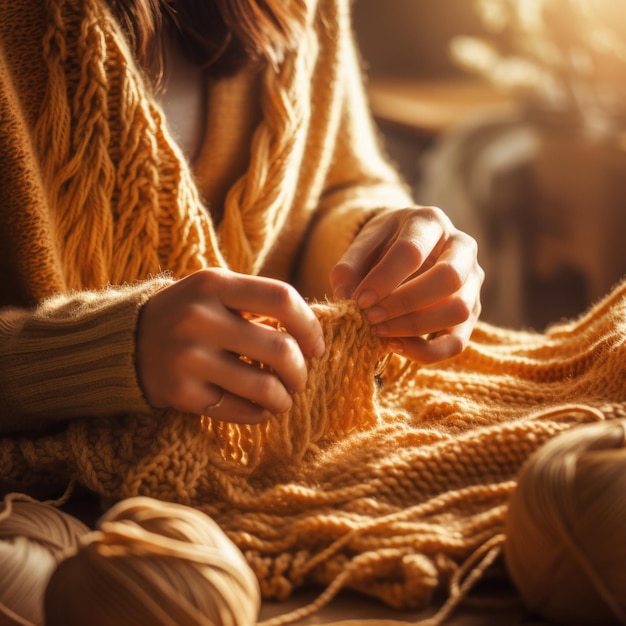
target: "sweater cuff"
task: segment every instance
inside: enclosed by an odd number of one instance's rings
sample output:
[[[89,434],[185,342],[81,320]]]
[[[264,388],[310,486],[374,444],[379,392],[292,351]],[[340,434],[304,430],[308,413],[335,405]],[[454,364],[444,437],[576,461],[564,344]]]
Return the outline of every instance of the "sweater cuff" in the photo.
[[[137,321],[142,305],[155,293],[173,282],[164,278],[156,278],[136,285],[57,296],[43,302],[33,311],[9,313],[0,317],[0,335],[3,345],[0,349],[0,399],[2,403],[0,425],[1,430],[27,428],[50,421],[81,417],[109,416],[133,412],[149,412],[153,410],[146,402],[138,382],[135,362]]]

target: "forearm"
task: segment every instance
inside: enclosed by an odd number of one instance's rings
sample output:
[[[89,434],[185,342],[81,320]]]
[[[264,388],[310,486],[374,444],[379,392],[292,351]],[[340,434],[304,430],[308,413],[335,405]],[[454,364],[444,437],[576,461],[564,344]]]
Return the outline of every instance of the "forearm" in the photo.
[[[0,431],[6,432],[36,428],[53,421],[84,417],[105,416],[150,410],[138,383],[135,365],[135,332],[140,309],[149,297],[172,281],[155,279],[137,285],[92,292],[79,292],[46,300],[33,310],[8,308],[0,311]]]

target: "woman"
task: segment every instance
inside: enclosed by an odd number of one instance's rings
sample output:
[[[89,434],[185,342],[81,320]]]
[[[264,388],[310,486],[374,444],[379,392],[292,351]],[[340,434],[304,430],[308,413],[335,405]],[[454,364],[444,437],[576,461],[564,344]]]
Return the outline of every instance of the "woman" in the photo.
[[[347,0],[214,0],[202,3],[149,0],[27,2],[2,4],[0,19],[0,152],[3,164],[0,183],[0,245],[4,280],[0,289],[0,427],[5,433],[36,428],[71,419],[173,409],[251,424],[291,407],[292,394],[306,384],[306,359],[325,351],[320,327],[305,298],[330,296],[354,298],[393,350],[425,364],[454,356],[465,347],[480,311],[479,292],[483,277],[472,238],[456,230],[439,208],[415,207],[396,174],[381,156],[366,105],[352,36]],[[275,320],[274,328],[257,322],[260,316]],[[265,368],[249,367],[250,360],[265,364]]]
[[[51,495],[78,481],[105,504],[140,494],[194,506],[211,515],[245,553],[265,597],[284,598],[304,582],[332,585],[326,599],[345,584],[399,607],[426,607],[445,585],[459,583],[458,601],[501,549],[508,501],[518,468],[544,440],[581,423],[624,416],[625,283],[578,322],[561,325],[542,335],[476,325],[470,346],[461,354],[477,321],[482,277],[473,240],[456,230],[438,208],[415,207],[395,173],[380,154],[363,93],[346,0],[226,0],[175,2],[80,0],[25,0],[0,3],[0,407],[2,487]],[[405,356],[390,359],[377,389],[374,374],[390,349]],[[305,298],[354,298],[310,308]],[[438,367],[418,366],[459,355]]]

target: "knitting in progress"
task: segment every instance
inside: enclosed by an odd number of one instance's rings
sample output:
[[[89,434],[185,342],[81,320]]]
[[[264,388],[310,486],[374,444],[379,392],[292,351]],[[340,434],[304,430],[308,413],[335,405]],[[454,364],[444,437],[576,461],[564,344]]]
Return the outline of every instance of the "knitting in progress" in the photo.
[[[292,410],[256,427],[222,423],[171,412],[159,420],[140,415],[111,419],[73,421],[64,432],[46,437],[2,440],[0,450],[5,481],[29,490],[52,478],[78,481],[101,496],[106,504],[138,494],[189,505],[210,515],[242,551],[258,579],[263,597],[283,599],[305,583],[358,589],[396,607],[426,607],[436,591],[449,584],[457,569],[472,553],[500,536],[520,465],[540,446],[555,435],[579,424],[626,416],[626,284],[621,284],[609,296],[577,321],[555,326],[545,334],[506,331],[481,324],[466,352],[441,366],[420,367],[395,355],[385,364],[385,348],[350,301],[314,306],[326,332],[326,355],[311,362],[307,390],[297,396]]]
[[[3,492],[21,491],[37,497],[57,497],[75,483],[99,495],[105,508],[137,495],[189,506],[210,516],[244,555],[265,598],[284,599],[304,585],[326,586],[321,603],[344,587],[362,591],[394,607],[421,608],[431,604],[436,592],[458,589],[468,564],[492,560],[502,545],[509,499],[516,487],[519,468],[545,442],[580,425],[626,416],[626,283],[621,284],[579,319],[556,325],[543,334],[478,325],[466,351],[445,363],[422,367],[396,354],[391,356],[353,301],[318,301],[312,305],[325,333],[325,355],[310,361],[307,389],[295,396],[292,409],[257,426],[245,426],[150,407],[139,387],[134,359],[138,316],[144,303],[160,289],[199,269],[217,266],[289,280],[310,295],[328,275],[328,250],[344,251],[364,223],[381,207],[404,207],[413,202],[376,147],[358,75],[346,0],[302,1],[308,34],[277,72],[272,67],[262,73],[262,118],[255,132],[248,170],[229,191],[219,225],[203,204],[189,165],[179,151],[108,7],[102,0],[26,0],[5,4],[0,29],[0,160],[0,263],[5,279],[0,286],[0,395],[0,472]]]

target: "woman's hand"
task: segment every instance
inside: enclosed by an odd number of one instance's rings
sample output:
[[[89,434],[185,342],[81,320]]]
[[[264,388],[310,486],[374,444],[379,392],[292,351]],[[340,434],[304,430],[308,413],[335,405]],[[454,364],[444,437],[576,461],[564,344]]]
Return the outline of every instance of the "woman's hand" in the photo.
[[[431,363],[451,357],[461,352],[467,343],[481,310],[479,294],[485,274],[478,263],[476,242],[469,236],[455,228],[447,216],[439,209],[430,206],[384,211],[370,220],[362,229],[350,247],[331,272],[330,279],[336,297],[353,297],[381,336],[388,338],[390,349],[422,363]]]
[[[311,309],[291,285],[276,280],[239,274],[223,269],[212,268],[197,272],[155,294],[143,307],[138,326],[137,368],[139,380],[149,403],[156,408],[171,408],[241,423],[256,423],[267,417],[267,412],[277,413],[290,409],[294,392],[303,390],[308,375],[304,357],[321,356],[324,350],[324,341],[320,324]],[[270,318],[281,325],[281,329],[254,320],[254,315]],[[265,364],[263,369],[243,360],[242,355],[249,361]]]

